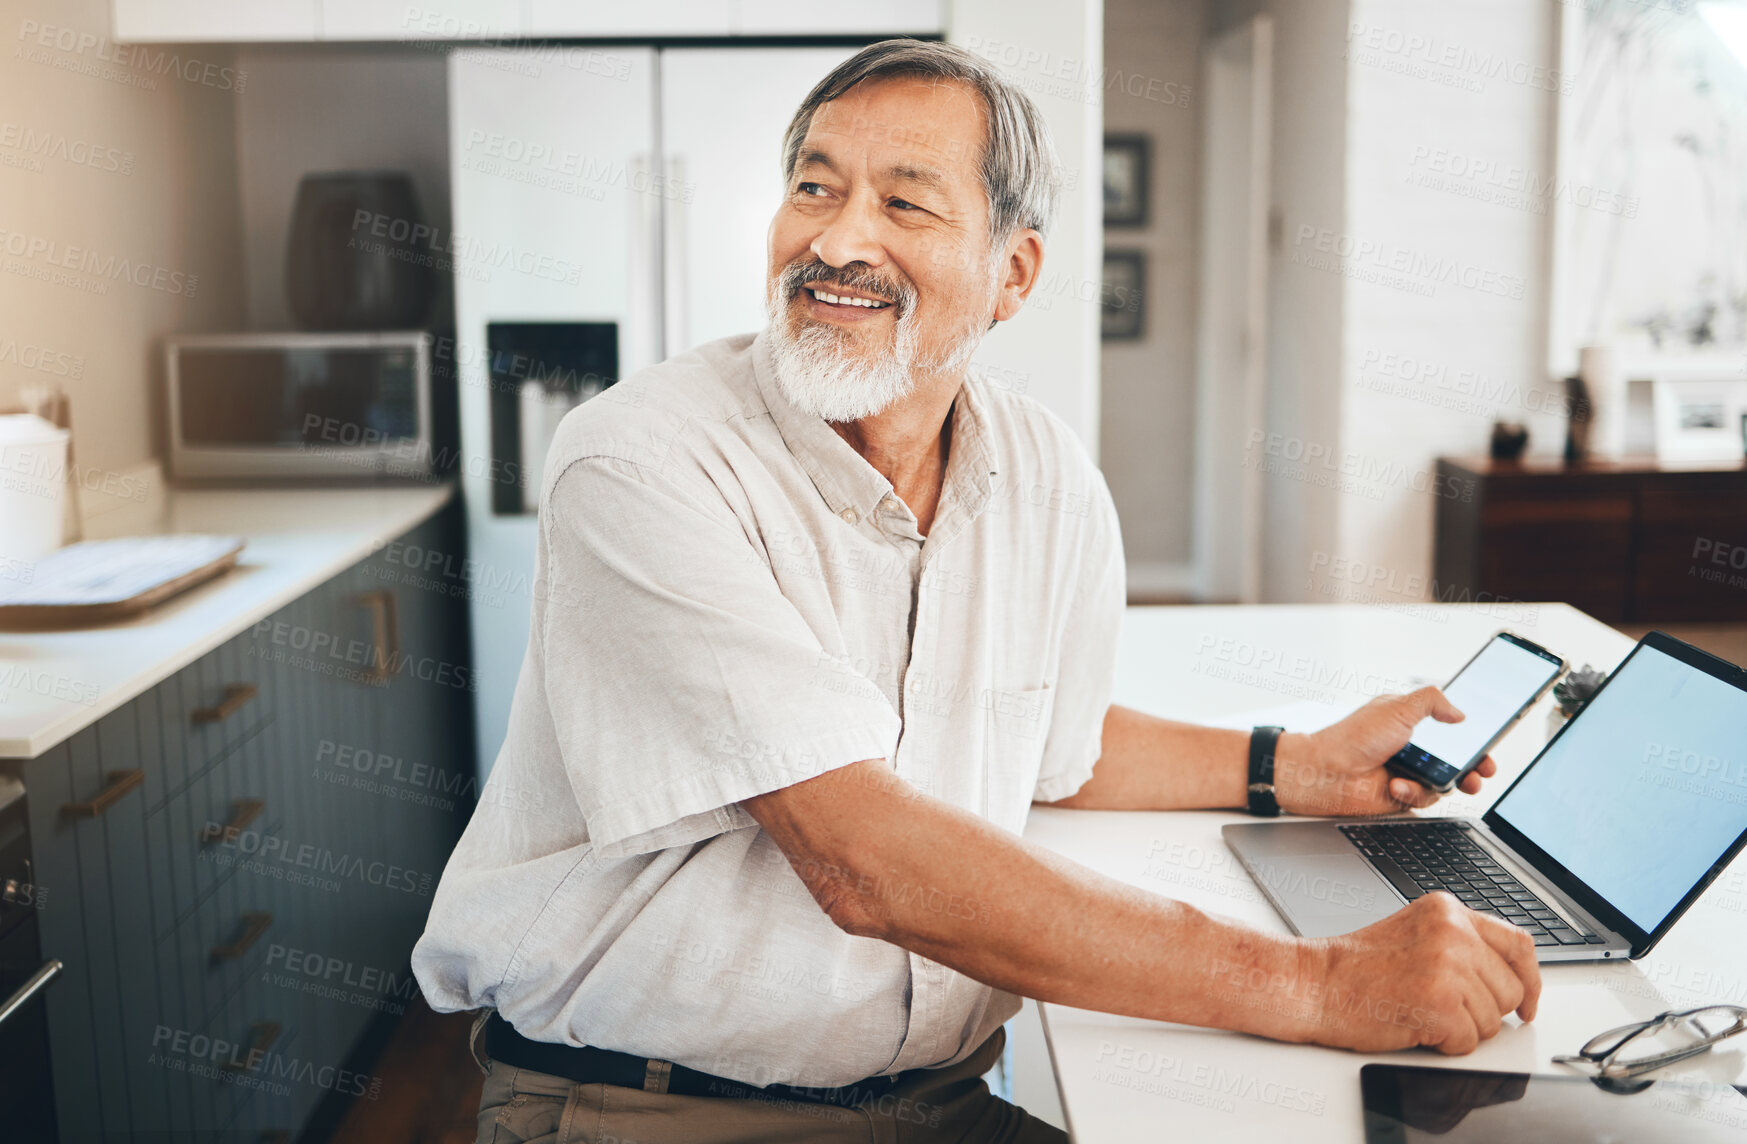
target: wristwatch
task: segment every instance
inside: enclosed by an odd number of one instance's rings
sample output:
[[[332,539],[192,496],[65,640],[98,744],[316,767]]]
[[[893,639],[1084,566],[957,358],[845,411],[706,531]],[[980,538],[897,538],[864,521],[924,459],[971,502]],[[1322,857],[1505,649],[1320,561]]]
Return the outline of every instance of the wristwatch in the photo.
[[[1276,745],[1285,728],[1277,726],[1260,726],[1252,729],[1249,747],[1248,782],[1248,810],[1250,814],[1261,817],[1277,817],[1281,812],[1275,793],[1274,778]]]

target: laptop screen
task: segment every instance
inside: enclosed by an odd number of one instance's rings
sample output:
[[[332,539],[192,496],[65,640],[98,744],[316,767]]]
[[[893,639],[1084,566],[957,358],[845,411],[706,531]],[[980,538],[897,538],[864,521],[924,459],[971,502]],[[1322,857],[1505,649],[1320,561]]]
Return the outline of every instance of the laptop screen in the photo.
[[[1644,643],[1490,812],[1504,820],[1646,932],[1653,932],[1747,828],[1747,692]]]

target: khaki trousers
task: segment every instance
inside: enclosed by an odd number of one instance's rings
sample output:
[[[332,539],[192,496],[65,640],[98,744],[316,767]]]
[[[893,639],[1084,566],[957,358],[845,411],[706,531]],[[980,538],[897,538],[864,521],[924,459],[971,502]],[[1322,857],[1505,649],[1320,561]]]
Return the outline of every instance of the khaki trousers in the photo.
[[[963,1062],[942,1069],[914,1070],[889,1092],[850,1108],[793,1101],[684,1096],[595,1083],[586,1084],[493,1061],[483,1051],[484,1016],[473,1026],[472,1053],[486,1073],[478,1121],[477,1144],[706,1144],[856,1141],[860,1144],[982,1144],[1066,1144],[1066,1135],[992,1094],[981,1078],[1001,1055],[1005,1030],[999,1030]]]

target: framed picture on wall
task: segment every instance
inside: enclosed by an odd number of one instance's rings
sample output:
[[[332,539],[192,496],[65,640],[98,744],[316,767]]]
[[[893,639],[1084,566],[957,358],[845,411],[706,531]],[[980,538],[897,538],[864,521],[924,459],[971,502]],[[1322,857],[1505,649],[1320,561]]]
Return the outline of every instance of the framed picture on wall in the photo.
[[[1100,297],[1101,309],[1101,339],[1105,341],[1136,340],[1143,336],[1144,328],[1144,287],[1146,276],[1146,253],[1138,250],[1105,250]]]
[[[1654,406],[1657,457],[1663,461],[1742,462],[1747,456],[1747,379],[1659,378],[1655,381]]]
[[[1142,134],[1107,134],[1104,138],[1103,167],[1103,222],[1106,227],[1142,227],[1147,225],[1150,175],[1150,139]]]

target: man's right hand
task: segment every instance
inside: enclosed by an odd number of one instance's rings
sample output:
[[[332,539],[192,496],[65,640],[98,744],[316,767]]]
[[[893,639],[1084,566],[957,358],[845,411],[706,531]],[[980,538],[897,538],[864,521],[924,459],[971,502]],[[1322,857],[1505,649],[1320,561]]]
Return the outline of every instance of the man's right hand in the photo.
[[[1320,942],[1321,992],[1309,1040],[1372,1053],[1426,1045],[1448,1054],[1465,1054],[1500,1031],[1504,1016],[1514,1010],[1525,1022],[1534,1018],[1542,987],[1532,938],[1509,923],[1468,910],[1453,896],[1439,891],[1416,900],[1395,914],[1364,929]]]

